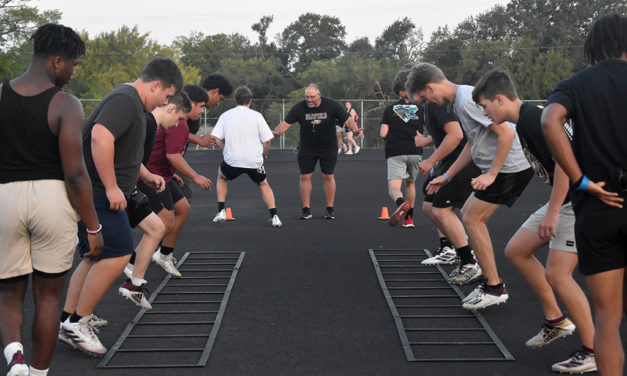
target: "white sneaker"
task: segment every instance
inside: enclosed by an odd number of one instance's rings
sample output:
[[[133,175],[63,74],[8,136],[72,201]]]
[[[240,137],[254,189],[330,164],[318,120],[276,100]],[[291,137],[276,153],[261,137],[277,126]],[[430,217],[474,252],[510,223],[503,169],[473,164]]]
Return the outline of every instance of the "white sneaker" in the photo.
[[[141,308],[148,310],[152,309],[152,305],[150,303],[147,299],[148,291],[143,285],[147,282],[144,279],[142,285],[138,286],[133,285],[130,278],[125,281],[125,282],[118,290],[121,295],[130,300],[134,303]]]
[[[73,323],[67,320],[62,324],[62,328],[64,336],[69,339],[74,347],[90,355],[100,357],[105,355],[107,350],[102,344],[95,333],[94,328],[90,325],[91,315],[87,315],[77,322]]]
[[[440,248],[436,251],[435,255],[422,261],[421,264],[426,265],[449,264],[453,264],[455,261],[457,256],[456,252],[454,248],[447,246],[445,246]]]
[[[226,211],[225,209],[221,209],[214,218],[213,221],[215,223],[221,223],[226,221]]]
[[[476,298],[468,300],[462,304],[464,309],[478,309],[485,308],[492,305],[497,305],[503,303],[507,301],[509,296],[505,288],[504,284],[499,288],[495,289],[493,288],[489,288],[485,285],[475,297]]]
[[[20,349],[13,354],[12,359],[8,366],[10,371],[7,374],[7,376],[30,376],[30,371],[24,360],[23,353]]]
[[[361,148],[358,146],[356,146],[354,152],[354,154],[357,154],[360,150]]]
[[[478,295],[482,293],[484,286],[484,284],[482,283],[479,285],[473,290],[465,297],[462,299],[462,303],[465,303],[476,298]]]
[[[182,275],[177,269],[174,264],[175,263],[174,258],[172,254],[167,255],[163,255],[158,249],[152,256],[152,261],[156,263],[162,267],[165,271],[175,277],[180,278]]]
[[[351,150],[349,150],[345,152],[345,155],[353,155],[353,151]]]
[[[556,339],[570,335],[575,331],[576,327],[572,321],[567,318],[565,318],[561,323],[553,325],[544,323],[538,334],[537,334],[526,342],[526,346],[533,347],[541,347],[550,343],[556,340]]]
[[[572,353],[567,360],[552,365],[552,371],[556,372],[565,373],[583,373],[588,372],[597,371],[596,361],[595,360],[594,353],[587,351],[582,348]]]
[[[124,271],[124,273],[129,279],[132,278],[133,273],[134,269],[134,265],[129,263],[125,266],[123,273]]]
[[[277,228],[282,227],[283,224],[282,223],[278,216],[278,215],[275,214],[272,218],[271,220],[272,224],[272,226]]]

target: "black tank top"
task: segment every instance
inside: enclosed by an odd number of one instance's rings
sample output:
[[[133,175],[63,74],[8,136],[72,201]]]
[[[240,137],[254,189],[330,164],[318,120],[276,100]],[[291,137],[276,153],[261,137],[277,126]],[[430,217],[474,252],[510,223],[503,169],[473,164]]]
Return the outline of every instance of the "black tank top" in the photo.
[[[7,79],[2,86],[2,93],[0,97],[0,184],[17,181],[50,179],[63,180],[64,176],[59,154],[58,137],[51,132],[48,122],[48,108],[53,97],[60,89],[55,86],[37,95],[28,97],[22,96],[12,89]]]

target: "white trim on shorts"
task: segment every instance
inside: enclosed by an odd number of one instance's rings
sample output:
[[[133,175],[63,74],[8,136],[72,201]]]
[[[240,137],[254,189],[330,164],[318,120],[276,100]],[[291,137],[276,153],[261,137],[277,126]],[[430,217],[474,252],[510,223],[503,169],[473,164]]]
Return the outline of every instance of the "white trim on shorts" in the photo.
[[[415,182],[419,175],[419,170],[418,166],[422,159],[422,155],[415,154],[413,155],[400,155],[392,156],[387,158],[387,180],[407,180],[413,182]]]
[[[557,236],[549,242],[549,248],[555,250],[559,250],[573,253],[577,253],[574,230],[575,224],[575,216],[572,207],[572,203],[569,202],[560,207],[559,218],[555,231]],[[548,209],[548,203],[541,207],[535,212],[523,223],[521,227],[537,233],[538,227],[544,218]]]
[[[0,244],[0,249],[2,253],[2,263],[0,263],[0,279],[12,278],[32,273],[34,269],[41,272],[53,274],[65,272],[71,268],[74,254],[78,242],[77,237],[77,227],[78,217],[69,201],[64,180],[38,180],[22,181],[0,184]]]

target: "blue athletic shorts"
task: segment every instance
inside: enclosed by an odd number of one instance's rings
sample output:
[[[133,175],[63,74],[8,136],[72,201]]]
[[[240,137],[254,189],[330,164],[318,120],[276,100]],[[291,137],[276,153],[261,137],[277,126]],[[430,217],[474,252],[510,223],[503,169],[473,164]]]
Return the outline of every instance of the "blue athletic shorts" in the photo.
[[[104,242],[104,247],[100,256],[96,259],[120,257],[133,253],[133,241],[131,229],[126,211],[119,212],[109,209],[110,205],[106,196],[94,196],[94,203],[99,221],[102,226],[102,234]],[[78,225],[78,236],[79,240],[78,249],[81,257],[90,250],[86,231],[86,227],[81,220]]]

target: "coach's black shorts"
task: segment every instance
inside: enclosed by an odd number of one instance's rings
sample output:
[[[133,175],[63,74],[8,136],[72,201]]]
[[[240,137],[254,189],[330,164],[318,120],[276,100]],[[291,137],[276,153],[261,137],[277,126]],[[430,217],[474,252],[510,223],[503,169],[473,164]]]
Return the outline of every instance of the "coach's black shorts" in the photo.
[[[529,168],[519,172],[511,173],[499,173],[493,183],[485,190],[473,190],[476,198],[486,202],[511,207],[522,193],[534,175],[534,171],[530,166]]]
[[[582,274],[587,275],[618,269],[624,269],[627,265],[627,208],[620,209],[608,206],[596,197],[591,196],[578,201],[574,208],[576,217],[575,228],[575,240],[577,245],[579,262],[579,269]]]
[[[157,214],[164,208],[171,211],[174,210],[174,204],[184,198],[185,198],[177,182],[173,178],[167,182],[164,190],[158,193],[156,190],[140,182],[137,187],[148,196],[150,207]]]
[[[325,151],[324,153],[316,153],[300,150],[298,156],[298,162],[301,174],[310,174],[314,172],[316,163],[319,159],[321,172],[324,174],[330,175],[334,174],[334,170],[337,162],[337,147],[329,152]]]
[[[229,180],[233,180],[242,174],[247,174],[253,182],[259,184],[265,180],[267,176],[263,165],[258,168],[248,168],[234,167],[229,165],[223,161],[219,168],[223,175]]]
[[[127,205],[126,210],[130,226],[134,228],[142,221],[153,212],[149,203],[149,200],[143,192],[138,188],[140,187],[136,187],[131,195],[127,200]]]
[[[472,192],[471,179],[481,174],[480,170],[474,163],[470,163],[461,171],[453,177],[451,181],[441,187],[438,192],[432,195],[426,193],[426,188],[429,182],[436,177],[440,176],[447,171],[455,160],[436,166],[433,172],[425,182],[423,186],[424,202],[430,202],[434,208],[443,208],[452,207],[461,208]]]

